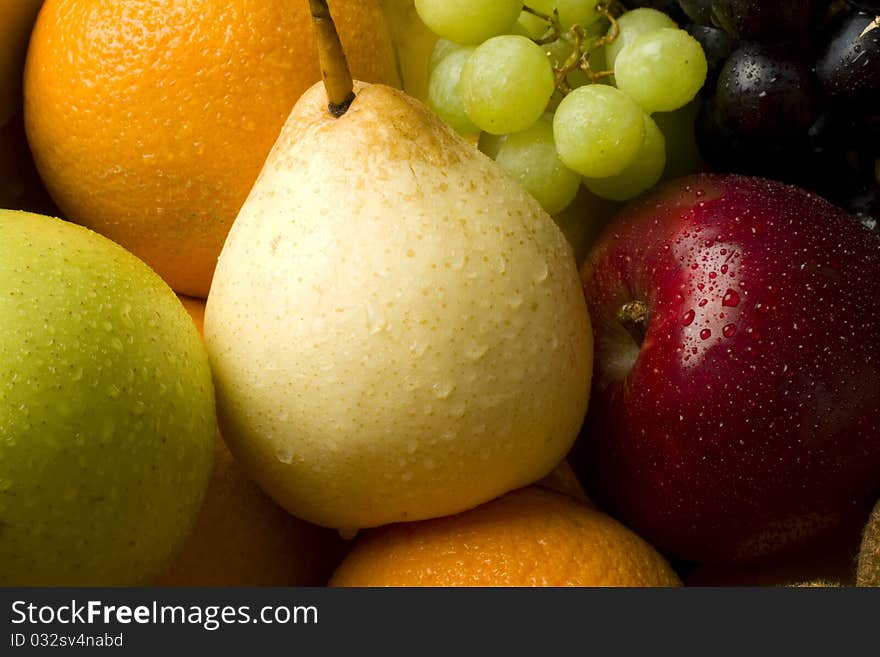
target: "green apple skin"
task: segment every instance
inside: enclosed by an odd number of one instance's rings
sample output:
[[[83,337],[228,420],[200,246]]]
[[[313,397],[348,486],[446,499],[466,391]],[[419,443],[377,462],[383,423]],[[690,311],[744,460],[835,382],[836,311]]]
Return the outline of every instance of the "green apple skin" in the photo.
[[[216,419],[213,387],[207,356],[193,322],[171,289],[145,264],[113,242],[82,227],[42,215],[0,210],[0,586],[99,586],[138,585],[151,581],[170,561],[186,539],[200,507],[211,473]]]

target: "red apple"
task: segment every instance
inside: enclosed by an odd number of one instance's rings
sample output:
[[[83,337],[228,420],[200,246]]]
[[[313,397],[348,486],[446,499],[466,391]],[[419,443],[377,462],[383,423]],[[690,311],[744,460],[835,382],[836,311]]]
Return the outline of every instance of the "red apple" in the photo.
[[[673,181],[622,212],[598,239],[581,270],[593,322],[595,341],[595,373],[589,413],[571,459],[586,489],[598,502],[668,555],[687,561],[708,562],[746,560],[800,547],[851,522],[864,522],[872,502],[880,495],[880,240],[838,208],[800,189],[764,180],[726,175],[701,175]]]

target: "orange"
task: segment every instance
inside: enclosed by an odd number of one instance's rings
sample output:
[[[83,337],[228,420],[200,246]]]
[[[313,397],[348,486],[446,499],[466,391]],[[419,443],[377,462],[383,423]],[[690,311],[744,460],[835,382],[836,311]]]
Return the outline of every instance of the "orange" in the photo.
[[[323,586],[343,556],[346,545],[337,532],[316,526],[290,515],[278,506],[246,477],[218,434],[215,444],[213,472],[198,519],[188,540],[169,568],[154,584],[160,586]]]
[[[169,568],[154,583],[159,586],[311,586],[324,585],[343,555],[346,545],[337,532],[318,527],[290,515],[278,506],[245,476],[218,434],[215,444],[213,472],[200,514],[188,541]],[[180,296],[200,332],[203,326],[204,301]]]
[[[26,129],[37,166],[49,192],[68,219],[87,226],[115,240],[146,261],[179,293],[206,298],[217,258],[226,235],[294,103],[307,88],[321,78],[308,2],[297,0],[46,0],[33,31],[25,68],[24,99]],[[387,22],[378,0],[330,0],[330,4],[355,78],[401,86]]]
[[[452,516],[410,523],[390,525],[363,532],[330,581],[333,586],[677,586],[681,580],[657,550],[613,518],[566,495],[539,487],[533,486],[514,491],[472,510]]]

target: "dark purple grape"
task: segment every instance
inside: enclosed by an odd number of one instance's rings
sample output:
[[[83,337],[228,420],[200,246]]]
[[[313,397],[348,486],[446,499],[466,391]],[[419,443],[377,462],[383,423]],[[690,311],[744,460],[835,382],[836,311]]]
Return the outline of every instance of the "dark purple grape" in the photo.
[[[732,53],[720,71],[716,89],[716,103],[719,123],[727,130],[750,137],[787,137],[805,134],[814,121],[817,108],[818,88],[813,72],[807,65],[780,50],[756,44],[745,44]]]
[[[829,40],[816,64],[816,72],[819,80],[827,93],[854,104],[871,104],[880,102],[880,18],[864,13],[857,12],[843,16],[833,29]]]
[[[847,0],[848,4],[867,12],[871,12],[880,13],[880,0]]]
[[[712,26],[711,13],[711,0],[678,0],[678,4],[686,15],[696,24],[706,26]]]
[[[843,203],[843,207],[856,219],[876,235],[880,236],[880,184],[876,184],[868,188],[862,190]]]
[[[858,125],[848,115],[827,111],[810,127],[806,134],[763,137],[745,135],[722,125],[714,99],[710,99],[703,107],[696,120],[695,133],[701,156],[714,170],[766,177],[800,186],[815,192],[841,205],[858,191],[874,181],[874,157],[855,136]]]
[[[734,49],[735,41],[725,32],[718,28],[692,23],[686,29],[701,45],[705,54],[708,65],[708,72],[707,79],[703,87],[704,91],[714,89],[717,77],[723,65]]]
[[[764,43],[782,42],[805,33],[815,24],[816,20],[829,4],[828,0],[711,0],[712,22],[736,38]]]
[[[838,104],[825,110],[808,130],[810,150],[800,167],[800,179],[803,185],[821,194],[834,202],[841,203],[874,179],[874,155],[869,143],[861,135],[863,129],[861,119],[852,115],[845,106]]]
[[[703,159],[716,171],[766,177],[796,184],[801,177],[802,166],[809,151],[808,140],[803,136],[781,136],[773,138],[757,137],[743,134],[729,128],[720,121],[716,99],[709,99],[701,108],[695,123],[695,135],[698,148]]]

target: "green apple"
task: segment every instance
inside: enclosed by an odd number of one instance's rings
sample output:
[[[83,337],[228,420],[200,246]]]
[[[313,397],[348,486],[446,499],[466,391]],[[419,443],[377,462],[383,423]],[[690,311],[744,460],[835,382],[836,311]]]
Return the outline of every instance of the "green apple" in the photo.
[[[213,387],[206,353],[193,322],[171,289],[145,264],[113,242],[82,227],[42,215],[0,210],[0,586],[135,585],[151,581],[174,557],[191,531],[209,480],[216,423]]]

